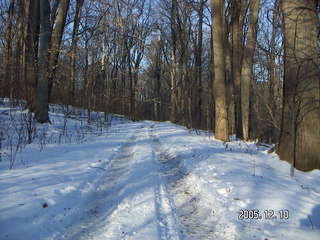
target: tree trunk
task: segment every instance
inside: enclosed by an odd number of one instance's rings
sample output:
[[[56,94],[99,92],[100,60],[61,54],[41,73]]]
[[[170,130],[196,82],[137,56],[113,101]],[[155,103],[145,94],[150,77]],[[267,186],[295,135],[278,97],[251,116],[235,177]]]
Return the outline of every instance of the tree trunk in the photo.
[[[170,72],[171,86],[171,95],[170,100],[171,110],[170,119],[172,123],[176,122],[177,101],[176,90],[176,47],[177,43],[176,26],[176,20],[178,12],[177,0],[172,0],[171,13],[171,41],[171,68]]]
[[[229,27],[227,27],[227,21],[226,10],[223,6],[222,19],[226,19],[223,22],[224,41],[225,57],[225,72],[226,92],[227,106],[228,114],[227,112],[228,118],[228,134],[231,135],[235,134],[235,111],[234,92],[234,88],[232,74],[231,52],[231,45],[228,39],[229,39],[229,35],[232,34],[232,29],[231,31]]]
[[[162,55],[163,45],[163,41],[160,37],[160,40],[155,40],[154,43],[155,53],[153,57],[154,73],[155,78],[154,85],[154,93],[155,97],[154,102],[154,118],[156,121],[160,121],[160,98],[161,100],[160,91],[161,85],[162,67]]]
[[[49,67],[50,65],[49,80],[48,78],[49,90],[48,92],[49,96],[48,100],[49,99],[51,94],[54,76],[57,68],[58,59],[59,57],[60,47],[62,36],[64,30],[66,18],[69,6],[69,4],[70,0],[61,0],[56,22],[56,26],[53,32],[51,41],[50,60]]]
[[[181,32],[179,32],[180,40],[181,51],[180,52],[180,73],[181,81],[182,85],[181,100],[180,102],[182,106],[181,108],[183,112],[183,116],[182,123],[190,128],[192,124],[191,118],[191,114],[189,111],[189,97],[191,93],[190,92],[190,80],[188,74],[188,64],[187,41],[185,32],[181,29],[180,28]]]
[[[242,32],[243,24],[243,18],[242,13],[244,8],[242,5],[241,0],[232,0],[231,11],[232,18],[231,29],[231,46],[232,56],[231,60],[232,76],[234,88],[235,115],[235,122],[236,134],[238,138],[243,138],[242,129],[241,105],[241,74],[242,52],[242,40],[243,30]]]
[[[231,68],[232,76],[234,91],[235,115],[235,122],[236,134],[238,138],[242,138],[242,132],[241,113],[240,83],[241,63],[242,35],[242,26],[240,26],[241,0],[232,0],[231,5],[231,16],[232,20],[231,25],[231,58],[232,56],[231,63]]]
[[[4,76],[2,80],[2,84],[1,88],[3,92],[0,94],[3,96],[12,98],[12,87],[12,78],[10,72],[10,57],[12,53],[11,52],[11,40],[12,24],[12,20],[14,12],[14,10],[15,0],[11,0],[9,6],[7,13],[8,14],[6,26],[5,39],[3,53],[3,68]]]
[[[317,0],[311,0],[303,1],[297,0],[283,0],[281,5],[284,27],[284,78],[283,101],[283,110],[279,145],[277,153],[279,154],[280,158],[289,162],[293,162],[293,167],[305,171],[316,169],[320,169],[320,98],[319,63],[317,29],[318,18],[317,13]]]
[[[268,139],[270,144],[276,142],[276,138],[275,128],[277,125],[276,118],[277,120],[276,114],[278,106],[277,101],[279,98],[279,84],[280,84],[278,75],[278,70],[276,62],[276,40],[278,20],[279,13],[278,8],[278,4],[279,3],[275,2],[273,10],[273,19],[272,23],[273,27],[271,41],[270,45],[269,64],[269,78],[270,78],[268,106],[270,110],[271,118],[270,116],[270,121],[268,124]]]
[[[81,98],[82,107],[85,108],[86,108],[88,104],[89,103],[85,101],[88,100],[90,96],[89,95],[89,77],[88,79],[89,71],[89,37],[85,36],[88,34],[85,34],[84,52],[84,59],[85,59],[83,75],[84,81],[84,89],[83,93],[84,97]]]
[[[30,0],[28,8],[28,20],[26,40],[25,58],[26,78],[26,85],[27,107],[31,112],[35,112],[36,98],[37,81],[38,76],[37,74],[38,52],[39,39],[40,25],[40,11],[39,0]]]
[[[226,57],[225,55],[226,61],[226,79],[227,97],[228,117],[228,119],[229,135],[233,135],[236,134],[235,109],[234,89],[234,86],[232,76],[232,72],[231,53],[230,48],[228,45],[226,52]]]
[[[50,35],[51,35],[50,30],[50,6],[48,0],[41,0],[40,3],[40,40],[39,63],[39,76],[37,88],[37,98],[35,116],[36,120],[40,123],[45,123],[50,121],[48,113],[49,104],[48,93],[48,81],[49,57]]]
[[[250,87],[252,78],[254,55],[255,51],[257,34],[258,22],[259,9],[260,5],[260,0],[250,0],[250,9],[251,9],[249,22],[247,43],[244,52],[244,58],[242,63],[241,74],[241,103],[242,119],[242,123],[243,139],[248,141],[249,137],[249,126],[250,104]]]
[[[70,77],[69,96],[70,102],[73,100],[74,96],[75,87],[76,77],[76,53],[78,37],[78,32],[81,14],[81,10],[83,5],[84,0],[77,0],[76,10],[74,19],[74,23],[72,37],[72,41],[70,57]]]
[[[196,89],[196,96],[195,113],[195,117],[196,127],[201,128],[202,126],[202,74],[202,55],[203,27],[203,21],[204,1],[200,0],[200,5],[198,11],[199,22],[198,25],[198,40],[197,45],[195,49],[196,50],[195,55],[195,69],[196,67],[195,74],[195,79],[197,88]]]
[[[51,34],[53,32],[53,28],[55,23],[55,20],[57,15],[58,7],[59,9],[60,0],[51,0],[51,4],[52,4],[51,8],[50,23],[50,30]]]
[[[134,113],[135,109],[134,110],[135,105],[134,104],[134,88],[135,88],[134,84],[133,73],[131,59],[131,50],[128,45],[127,42],[126,37],[125,40],[125,53],[127,57],[128,75],[129,75],[130,93],[129,107],[128,112],[132,117],[135,122],[134,115],[133,117]]]
[[[224,45],[223,16],[223,12],[224,0],[211,0],[212,12],[213,39],[214,65],[214,87],[215,109],[215,135],[216,139],[226,142],[229,142],[228,127],[227,105],[226,96],[225,73],[225,64]]]
[[[138,116],[138,83],[139,76],[140,60],[138,60],[139,62],[135,64],[133,71],[133,85],[134,83],[133,90],[133,118],[136,120]]]

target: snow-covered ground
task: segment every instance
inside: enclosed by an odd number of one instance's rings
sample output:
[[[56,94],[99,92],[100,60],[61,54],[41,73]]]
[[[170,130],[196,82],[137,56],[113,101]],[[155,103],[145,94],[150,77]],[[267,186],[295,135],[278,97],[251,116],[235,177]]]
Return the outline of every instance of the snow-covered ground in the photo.
[[[289,176],[289,164],[280,160],[275,154],[268,155],[265,148],[259,147],[252,142],[248,143],[234,140],[226,145],[207,136],[173,124],[147,121],[137,122],[130,122],[118,117],[110,118],[108,124],[103,126],[94,121],[89,125],[81,118],[70,114],[66,119],[59,110],[51,113],[52,125],[48,124],[36,127],[36,137],[32,143],[15,150],[9,143],[14,140],[2,133],[2,150],[0,166],[0,239],[34,240],[43,239],[203,239],[227,240],[232,239],[285,239],[320,239],[320,170],[307,173],[296,171],[294,177]],[[19,136],[19,124],[9,124],[9,120],[24,113],[20,111],[13,111],[6,107],[0,107],[1,131],[7,133],[9,128]],[[9,161],[14,158],[13,170],[9,170]]]

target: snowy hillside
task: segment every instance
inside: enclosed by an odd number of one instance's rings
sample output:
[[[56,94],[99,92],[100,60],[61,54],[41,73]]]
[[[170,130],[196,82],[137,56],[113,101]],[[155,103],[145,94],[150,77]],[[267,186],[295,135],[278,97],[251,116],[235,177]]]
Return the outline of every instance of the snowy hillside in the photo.
[[[234,140],[226,145],[209,137],[203,132],[198,133],[170,123],[145,121],[139,122],[130,122],[120,117],[93,113],[91,122],[87,124],[87,117],[83,111],[66,108],[53,107],[50,116],[52,123],[40,126],[30,120],[28,124],[28,114],[19,107],[12,108],[7,105],[0,107],[0,117],[2,137],[0,171],[0,239],[8,240],[67,239],[216,239],[226,240],[233,239],[282,239],[320,239],[320,170],[307,173],[296,171],[293,178],[289,177],[290,164],[279,160],[276,154],[267,155],[266,149],[251,143]],[[28,125],[31,130],[32,137],[32,144],[24,144],[28,138],[28,133],[22,132]]]

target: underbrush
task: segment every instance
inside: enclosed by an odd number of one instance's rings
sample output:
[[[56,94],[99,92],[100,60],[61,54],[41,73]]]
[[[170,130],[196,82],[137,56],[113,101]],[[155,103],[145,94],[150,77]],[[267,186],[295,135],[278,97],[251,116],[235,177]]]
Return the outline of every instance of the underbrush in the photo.
[[[108,114],[101,112],[90,112],[89,115],[87,110],[76,108],[69,106],[50,105],[49,116],[52,123],[41,124],[37,123],[34,118],[34,114],[24,109],[25,105],[25,101],[10,101],[7,99],[0,99],[0,164],[5,164],[12,170],[18,154],[22,152],[29,144],[37,145],[41,152],[46,146],[54,144],[64,144],[75,143],[80,144],[102,134],[106,132],[113,123],[123,123],[127,121],[123,116]]]

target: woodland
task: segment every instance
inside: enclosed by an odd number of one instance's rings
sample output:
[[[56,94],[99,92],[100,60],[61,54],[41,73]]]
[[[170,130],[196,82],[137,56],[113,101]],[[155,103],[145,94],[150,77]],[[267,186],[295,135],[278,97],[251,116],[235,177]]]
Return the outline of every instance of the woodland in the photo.
[[[318,0],[107,0],[1,0],[0,13],[0,97],[26,101],[26,107],[38,123],[49,123],[49,103],[85,108],[90,122],[90,111],[98,111],[123,115],[135,121],[145,119],[157,121],[168,121],[194,129],[202,129],[214,132],[215,138],[228,143],[232,135],[245,141],[252,140],[275,145],[276,151],[280,158],[291,163],[292,168],[307,171],[320,168],[320,97],[319,24],[320,8]]]

